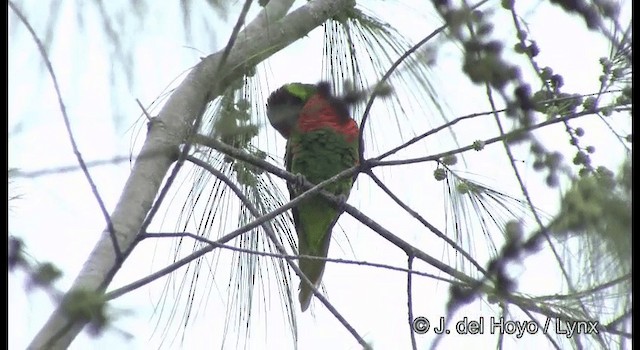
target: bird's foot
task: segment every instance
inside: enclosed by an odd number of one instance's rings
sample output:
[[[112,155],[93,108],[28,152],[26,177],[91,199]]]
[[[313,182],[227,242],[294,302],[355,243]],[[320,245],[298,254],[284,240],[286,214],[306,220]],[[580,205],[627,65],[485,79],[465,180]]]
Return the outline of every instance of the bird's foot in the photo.
[[[343,212],[345,209],[348,198],[348,196],[343,194],[338,194],[340,195],[336,195],[337,203],[336,205],[339,212]]]
[[[296,173],[294,174],[295,178],[293,184],[292,183],[294,190],[295,188],[296,192],[303,192],[304,190],[303,186],[306,181],[306,179],[303,174],[298,173]]]

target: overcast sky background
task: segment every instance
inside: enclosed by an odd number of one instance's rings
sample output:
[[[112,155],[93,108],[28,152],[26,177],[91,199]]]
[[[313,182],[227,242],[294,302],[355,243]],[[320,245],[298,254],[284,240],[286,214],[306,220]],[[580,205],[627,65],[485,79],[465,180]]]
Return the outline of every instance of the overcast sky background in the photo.
[[[142,124],[136,98],[148,106],[172,80],[203,57],[224,47],[241,3],[235,3],[226,23],[204,4],[194,5],[193,42],[187,46],[177,5],[154,3],[137,32],[131,88],[120,74],[110,81],[111,66],[121,64],[111,60],[98,15],[93,4],[82,4],[83,24],[79,27],[77,2],[63,1],[50,54],[79,148],[86,162],[128,155],[134,139],[136,148],[144,141],[144,132],[136,135]],[[16,179],[10,191],[23,197],[10,203],[9,232],[24,239],[29,253],[40,261],[52,261],[65,272],[57,287],[64,291],[71,284],[104,227],[104,220],[84,176],[79,172]],[[9,9],[9,166],[26,172],[75,164],[51,80],[42,67],[41,58],[26,30]],[[147,349],[164,348],[219,348],[225,319],[230,252],[223,251],[218,261],[207,254],[206,263],[217,266],[215,283],[202,282],[203,305],[194,308],[194,319],[182,344],[172,337],[180,328],[182,311],[170,328],[164,330],[167,310],[154,334],[158,317],[154,312],[165,284],[162,279],[113,301],[113,307],[126,311],[115,323],[115,327],[135,335],[130,341],[114,330],[92,339],[84,332],[76,338],[70,349]],[[410,342],[406,321],[406,274],[376,268],[328,263],[323,280],[331,302],[375,349],[409,348]],[[598,90],[599,58],[608,54],[608,43],[598,33],[585,30],[584,21],[544,2],[531,1],[517,7],[542,51],[537,59],[541,67],[548,65],[564,76],[564,91],[589,94]],[[366,176],[360,176],[348,202],[397,235],[445,262],[452,262],[441,241],[389,200]],[[443,184],[432,179],[433,163],[377,170],[392,190],[438,228],[445,230]],[[449,118],[490,109],[482,87],[474,87],[460,71],[461,61],[458,47],[450,44],[442,46],[432,75]],[[305,38],[273,56],[259,72],[264,72],[269,85],[261,92],[265,95],[282,84],[293,81],[316,82],[321,78],[322,31],[320,27]],[[24,349],[53,310],[53,304],[43,292],[25,293],[25,273],[19,272],[9,274],[9,349]],[[405,254],[345,214],[339,224],[348,233],[349,243],[340,228],[336,229],[329,256],[407,267]],[[250,348],[289,348],[291,343],[274,282],[261,292],[254,308]],[[357,349],[359,345],[319,301],[312,302],[313,313],[299,314],[300,349]],[[397,6],[378,1],[367,2],[365,6],[415,42],[441,25],[432,8],[417,0]],[[474,174],[475,179],[522,199],[501,144],[468,156],[454,168]],[[537,295],[558,293],[562,281],[548,251],[542,251],[512,268],[520,291]],[[167,265],[171,241],[141,243],[112,282],[111,289],[123,286]],[[623,148],[594,116],[572,124],[586,128],[585,143],[597,147],[591,162],[617,170],[624,157]],[[449,285],[426,279],[414,279],[414,314],[434,319],[444,315]],[[528,148],[514,149],[535,205],[551,215],[557,211],[561,190],[546,187],[543,176],[531,170]],[[130,165],[126,162],[90,169],[107,209],[113,210],[129,173]],[[386,118],[383,103],[375,103],[370,125],[379,151],[366,151],[372,157],[400,143],[400,132]],[[435,111],[425,110],[409,102],[405,105],[410,128],[403,126],[405,140],[442,123]],[[460,145],[496,135],[492,116],[465,124],[455,129]],[[401,153],[403,157],[427,155],[457,147],[448,133],[442,132]],[[496,335],[447,337],[441,342],[441,348],[496,348]],[[20,6],[42,39],[50,8],[39,1],[23,1]],[[454,319],[498,316],[498,307],[479,300],[457,311]],[[496,0],[485,7],[495,9],[496,38],[513,38],[514,30],[508,14]],[[552,127],[537,135],[570,158],[573,154],[562,127]],[[279,160],[284,152],[284,141],[269,127],[264,127],[257,141]],[[152,230],[171,230],[182,202],[177,200],[152,224]],[[543,335],[528,335],[517,341],[517,348],[536,349],[549,346]],[[472,253],[483,265],[488,261],[487,244],[478,230]],[[626,118],[611,117],[611,122],[630,133]],[[434,335],[417,335],[420,348],[427,348]],[[236,347],[232,324],[225,348]],[[626,2],[621,24],[627,24],[631,2]],[[434,269],[417,262],[415,268],[437,274]],[[515,338],[506,338],[506,345],[515,345]],[[203,33],[204,23],[213,28]],[[116,1],[105,6],[120,7]],[[530,78],[532,71],[522,71]]]

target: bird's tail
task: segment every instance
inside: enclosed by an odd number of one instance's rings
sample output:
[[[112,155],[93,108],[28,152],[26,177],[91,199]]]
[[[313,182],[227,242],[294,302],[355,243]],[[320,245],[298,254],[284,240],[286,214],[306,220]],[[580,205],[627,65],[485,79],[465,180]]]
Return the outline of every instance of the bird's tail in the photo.
[[[327,258],[331,238],[332,230],[340,215],[334,205],[320,198],[315,197],[308,201],[303,201],[299,206],[298,215],[294,215],[294,219],[299,240],[299,254]],[[310,280],[312,285],[317,289],[319,288],[325,268],[326,261],[318,259],[300,258],[299,263],[299,267],[302,273]],[[303,280],[301,280],[299,290],[299,301],[303,312],[309,307],[313,294],[312,288]]]
[[[313,294],[310,288],[302,283],[301,283],[300,287],[299,296],[299,300],[301,308],[302,313],[303,312],[307,310],[310,304]]]
[[[307,277],[312,283],[317,290],[319,288],[324,270],[325,262],[320,260],[304,259],[300,259],[300,267]],[[313,296],[313,292],[309,285],[301,279],[299,289],[299,300],[302,312],[308,309]]]

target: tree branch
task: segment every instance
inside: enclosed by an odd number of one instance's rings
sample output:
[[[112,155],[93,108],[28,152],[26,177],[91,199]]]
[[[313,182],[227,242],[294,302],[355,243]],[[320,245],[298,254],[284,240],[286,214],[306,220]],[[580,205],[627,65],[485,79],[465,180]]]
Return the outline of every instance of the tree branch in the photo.
[[[309,2],[291,13],[273,26],[273,31],[259,31],[238,42],[231,51],[223,70],[224,75],[216,75],[222,52],[208,56],[197,64],[170,97],[158,115],[159,123],[150,130],[111,218],[118,245],[122,247],[126,258],[135,245],[136,238],[170,167],[176,159],[179,146],[186,138],[195,120],[210,100],[220,95],[226,84],[242,75],[244,67],[261,61],[305,35],[343,8],[354,5],[354,0],[326,0]],[[104,231],[66,295],[78,290],[91,290],[104,291],[122,264],[114,252],[114,244],[109,237],[109,231]],[[42,349],[54,335],[72,324],[68,331],[51,345],[50,349],[66,349],[85,324],[84,320],[70,319],[61,303],[31,342],[29,349]],[[158,155],[153,157],[148,154]]]
[[[366,342],[327,299],[319,292],[313,284],[301,270],[297,265],[293,263],[293,259],[287,258],[286,260],[289,265],[303,282],[311,289],[313,293],[338,320],[352,335],[363,347],[368,346]],[[235,194],[241,201],[253,216],[257,218],[262,215],[249,200],[238,186],[222,173],[205,162],[192,157],[190,160],[208,171],[226,184]],[[262,225],[264,231],[282,255],[286,254],[286,250],[278,239],[271,226],[270,221],[265,221]]]
[[[377,84],[382,84],[388,80],[393,72],[400,66],[400,64],[410,56],[423,45],[425,44],[434,37],[442,32],[447,28],[448,24],[441,26],[425,37],[400,56],[391,66]],[[377,95],[375,88],[366,105],[364,110],[359,132],[359,144],[363,146],[364,136],[364,129],[369,116],[369,112]],[[483,0],[470,8],[476,9],[489,1],[487,0]],[[360,158],[361,163],[364,159],[364,147],[360,147]]]
[[[191,148],[191,140],[187,138],[187,141],[183,144],[182,149],[176,163],[163,187],[160,191],[154,204],[151,208],[140,228],[139,232],[145,232],[159,209],[163,201],[184,163],[185,159],[189,153]],[[219,76],[228,58],[232,48],[250,7],[252,0],[246,0],[225,48],[217,64],[216,72],[214,76]],[[188,134],[195,134],[200,126],[207,104],[202,106]]]
[[[457,149],[439,153],[437,154],[423,157],[403,159],[404,160],[382,161],[381,162],[380,157],[373,158],[366,161],[370,167],[384,166],[401,165],[432,161],[438,160],[444,157],[476,149],[474,143]],[[574,113],[561,117],[552,119],[527,127],[517,129],[499,136],[487,139],[482,141],[485,146],[496,142],[501,142],[505,137],[509,137],[532,131],[552,124],[581,117],[595,113],[595,111],[581,111],[583,112]]]
[[[423,252],[405,241],[396,236],[376,222],[352,206],[344,202],[345,211],[365,225],[404,251],[408,255],[412,255],[461,281],[471,284],[474,279],[461,272],[456,270]],[[257,158],[251,155],[246,152],[227,145],[218,140],[201,135],[194,135],[194,142],[196,142],[213,148],[229,156],[259,167],[289,182],[294,183],[300,180],[296,176],[273,165],[263,160]],[[324,181],[317,185],[314,185],[305,180],[301,187],[306,190],[301,194],[305,196],[311,191],[317,192],[322,196],[335,204],[342,204],[337,197],[330,193],[320,189],[328,184],[351,176],[360,169],[363,165],[347,169]],[[283,207],[288,207],[292,202],[289,203]],[[279,209],[273,212],[280,212]]]
[[[104,295],[107,300],[114,299],[154,281],[174,271],[188,263],[217,248],[225,249],[242,253],[281,259],[288,259],[297,260],[303,258],[313,260],[319,260],[327,262],[342,264],[365,266],[401,272],[430,278],[452,284],[461,284],[459,282],[428,273],[385,264],[356,260],[322,257],[306,255],[293,255],[272,253],[237,247],[224,244],[222,241],[227,242],[245,232],[243,227],[243,232],[239,233],[235,231],[215,241],[206,238],[196,234],[188,232],[148,233],[140,235],[140,240],[152,238],[165,238],[188,237],[200,242],[207,243],[214,248],[206,247],[189,255],[188,261],[184,258],[152,274],[141,279],[109,292]]]
[[[271,23],[276,23],[284,16],[294,3],[294,0],[270,0],[268,4],[263,9],[255,18],[252,22],[248,24],[240,34],[241,37],[249,37],[253,35],[258,31],[271,30]]]
[[[437,236],[442,239],[462,255],[481,272],[486,275],[486,271],[476,260],[472,258],[470,254],[430,223],[427,221],[419,214],[407,205],[401,200],[372,172],[366,172],[378,186],[401,207],[426,227]]]

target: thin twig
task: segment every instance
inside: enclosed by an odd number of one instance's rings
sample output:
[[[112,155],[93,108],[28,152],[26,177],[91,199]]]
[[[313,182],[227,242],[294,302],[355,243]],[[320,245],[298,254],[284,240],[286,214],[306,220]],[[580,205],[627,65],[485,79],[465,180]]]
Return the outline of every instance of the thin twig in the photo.
[[[481,116],[491,115],[494,111],[486,111],[488,112],[475,113],[459,117],[452,120],[438,127],[432,129],[420,135],[415,137],[408,141],[386,152],[375,158],[378,159],[383,159],[425,138],[442,130],[450,127],[454,125],[463,120],[475,118]]]
[[[229,55],[231,50],[234,45],[241,28],[244,25],[246,17],[253,1],[254,0],[246,0],[240,13],[227,43],[224,51],[218,65],[217,70],[217,75],[220,73]]]
[[[417,345],[415,337],[414,322],[414,318],[412,298],[412,273],[407,273],[407,299],[408,321],[411,342],[413,350],[417,350]],[[413,267],[413,262],[414,256],[408,256],[407,268],[410,272]]]
[[[517,298],[526,308],[544,315],[550,318],[556,318],[558,322],[563,321],[567,321],[572,323],[581,320],[590,320],[590,318],[573,309],[569,306],[553,304],[549,304],[549,306],[543,304],[545,307],[530,304],[533,302],[528,296],[523,297],[519,296]],[[620,336],[627,338],[632,338],[631,333],[618,329],[609,324],[603,324],[601,320],[597,319],[591,319],[591,321],[597,322],[597,329],[602,332]],[[631,313],[630,309],[628,309],[615,320],[617,321],[626,314]],[[552,307],[559,311],[549,310]]]
[[[459,117],[436,128],[426,132],[374,158],[376,160],[381,160],[409,146],[426,137],[458,123],[463,120],[487,115],[491,115],[494,111],[484,111],[486,112],[475,113]],[[25,171],[17,170],[12,176],[16,178],[32,178],[49,175],[77,171],[82,169],[77,165],[69,165],[52,168],[40,169],[29,171]],[[99,166],[110,165],[132,160],[130,156],[117,156],[109,159],[90,161],[85,161],[87,168]],[[566,100],[573,99],[575,96],[557,98],[543,101],[540,103],[551,103]],[[620,112],[625,111],[630,111],[631,109],[627,107],[620,107],[614,110]],[[596,95],[596,93],[580,95],[583,97]],[[604,92],[607,93],[620,92],[620,90],[613,90]],[[503,112],[506,110],[503,109],[496,112]]]
[[[546,239],[553,254],[558,262],[558,265],[562,273],[571,292],[575,292],[575,289],[569,275],[564,266],[559,254],[554,246],[550,236],[544,228],[544,225],[534,205],[528,190],[518,168],[510,146],[506,138],[503,137],[502,143],[504,147],[505,152],[508,156],[509,162],[520,187],[522,193],[533,215],[536,222],[542,231]],[[492,92],[491,86],[487,83],[485,83],[486,92],[491,108],[495,111],[496,107]],[[498,113],[494,111],[494,119],[495,121],[501,136],[505,136],[505,132],[499,117]],[[585,314],[590,317],[587,309],[581,299],[576,299]],[[605,343],[601,336],[596,334],[596,336],[600,341],[601,345],[605,346]],[[565,128],[568,128],[568,121],[564,121]]]
[[[542,74],[542,71],[535,60],[533,55],[526,54],[528,60],[539,79],[546,90],[556,95],[559,93],[559,87],[555,90],[551,88],[549,80],[545,79]],[[568,121],[564,121],[565,130],[569,136],[572,141],[573,146],[578,150],[576,151],[581,151],[580,146],[576,137],[572,135],[571,131],[571,127]],[[524,32],[521,27],[519,19],[515,9],[514,5],[511,10],[512,18],[515,28],[518,33]],[[520,44],[523,48],[527,46],[525,42],[525,37],[521,35],[516,35],[519,40]],[[598,99],[602,92],[605,83],[601,83],[600,89],[596,95]]]
[[[374,158],[376,160],[381,160],[423,139],[444,129],[452,126],[463,120],[475,118],[481,116],[491,115],[494,113],[501,113],[507,110],[505,109],[499,109],[501,110],[484,111],[486,112],[474,113],[456,118],[442,125],[417,136],[406,142]],[[558,122],[564,122],[567,120],[586,115],[598,113],[598,111],[585,111],[575,115],[573,114],[562,117],[549,120],[539,124],[535,128],[546,126]],[[558,102],[575,98],[573,95],[568,97],[563,97],[546,100],[539,102],[542,104]],[[596,94],[583,94],[582,97],[590,96]],[[527,131],[534,129],[526,129]]]
[[[237,237],[242,234],[262,225],[295,206],[300,202],[317,193],[322,187],[335,180],[337,176],[324,181],[301,194],[294,199],[278,208],[257,218],[241,227],[236,229],[212,243],[221,244],[225,243]],[[129,285],[128,290],[124,291],[121,287],[117,295],[113,292],[108,293],[113,298],[140,287],[176,270],[186,264],[215,249],[216,245],[210,245],[192,253],[186,257],[156,272]],[[199,165],[209,165],[199,159],[189,155],[186,160]],[[145,234],[140,234],[137,238],[139,241],[145,238]],[[277,170],[290,175],[292,179],[296,179],[294,175],[287,173],[276,168]],[[255,160],[263,161],[257,158]]]
[[[286,259],[287,263],[307,286],[311,289],[313,293],[338,320],[364,348],[368,345],[365,341],[351,325],[325,297],[317,290],[313,284],[297,265],[293,263],[293,259]],[[225,175],[206,162],[195,159],[189,159],[193,162],[211,173],[226,184],[236,195],[255,218],[261,217],[260,213],[253,205],[238,186]],[[277,249],[282,254],[286,254],[286,250],[280,242],[274,232],[269,221],[265,221],[262,225],[265,232]]]
[[[482,273],[487,274],[486,270],[467,252],[455,242],[448,237],[434,226],[424,219],[422,216],[412,209],[401,200],[371,171],[368,171],[367,174],[378,186],[400,206],[412,216],[415,218],[437,236],[443,240],[457,251],[461,253],[464,257]]]
[[[476,149],[476,144],[471,144],[457,149],[444,152],[429,156],[389,161],[382,161],[378,160],[378,157],[369,159],[365,162],[371,167],[383,166],[402,165],[438,160],[444,157]],[[496,142],[500,142],[505,138],[506,138],[528,132],[556,123],[581,117],[595,113],[594,111],[581,111],[583,112],[574,113],[561,117],[552,119],[527,127],[517,129],[507,133],[502,136],[498,136],[481,141],[485,146]]]
[[[440,33],[449,26],[446,24],[435,30],[417,43],[399,57],[391,66],[377,84],[381,84],[387,81],[391,75],[400,65],[404,61],[423,45]],[[364,138],[364,130],[366,122],[368,119],[369,113],[373,103],[378,94],[375,88],[369,99],[364,110],[359,132],[359,144],[363,146]],[[489,1],[487,0],[482,0],[471,8],[476,9]],[[364,147],[360,147],[360,153],[359,157],[361,164],[364,159]]]
[[[539,322],[533,316],[530,311],[520,306],[518,306],[537,326],[538,329],[543,329],[543,327],[541,327]],[[548,340],[554,347],[555,349],[560,350],[559,346],[556,342],[551,336],[550,332],[542,332]]]
[[[192,144],[191,138],[188,138],[184,144],[181,152],[172,171],[164,185],[160,191],[156,200],[150,209],[140,229],[139,233],[146,232],[147,227],[149,226],[153,218],[159,209],[161,204],[168,193],[169,189],[177,177],[177,175],[190,151]],[[253,0],[247,0],[244,7],[237,20],[232,33],[217,67],[216,72],[216,76],[218,77],[229,55],[231,49],[248,12],[248,10]],[[205,104],[198,114],[191,128],[190,134],[195,134],[200,126],[207,104]],[[216,80],[221,82],[221,78]]]
[[[612,329],[617,325],[622,322],[626,319],[630,317],[632,314],[632,308],[630,308],[621,315],[606,325],[604,327],[608,329]]]
[[[344,205],[346,212],[404,251],[409,255],[413,254],[421,260],[462,281],[469,283],[473,281],[474,279],[461,272],[456,270],[427,254],[393,234],[382,226],[346,202]],[[209,146],[231,157],[245,161],[250,164],[255,165],[289,182],[293,183],[299,180],[296,176],[269,163],[251,155],[246,152],[224,144],[218,140],[201,135],[194,135],[194,142]],[[301,187],[307,190],[302,195],[308,195],[310,191],[317,192],[323,197],[335,204],[342,204],[338,198],[329,192],[319,189],[329,184],[352,175],[359,170],[360,166],[356,166],[345,170],[326,180],[315,186],[305,180]],[[270,213],[279,212],[281,208]],[[287,207],[293,202],[289,202],[286,206]]]
[[[146,109],[137,97],[136,99],[135,99],[137,103],[143,112],[143,113],[146,117],[149,122],[150,122],[154,119],[150,115]]]
[[[12,176],[19,178],[35,178],[43,176],[72,172],[74,172],[83,169],[77,165],[68,165],[52,168],[47,168],[28,171],[16,170]],[[93,161],[86,161],[85,164],[87,168],[118,164],[119,163],[126,162],[131,160],[130,156],[117,156],[110,159],[97,160]],[[152,152],[143,156],[139,156],[135,159],[149,158],[164,154],[166,152],[156,152],[156,155]]]
[[[523,297],[511,294],[512,295],[503,295],[504,300],[521,308],[529,310],[554,319],[557,321],[584,322],[585,320],[584,316],[577,317],[552,310],[547,307],[541,307],[528,297]],[[611,328],[605,325],[601,325],[598,321],[597,330],[600,332],[604,332],[621,336],[629,339],[633,338],[631,333],[618,330]]]
[[[536,297],[533,297],[532,300],[543,301],[549,301],[553,300],[557,301],[564,300],[573,300],[576,298],[580,298],[588,295],[593,294],[602,290],[613,287],[618,284],[631,280],[631,273],[629,273],[594,287],[581,291],[576,291],[575,293],[564,295],[548,295]]]
[[[78,163],[84,174],[89,184],[107,224],[107,228],[113,245],[117,261],[122,261],[122,252],[120,248],[110,216],[95,184],[83,159],[75,140],[73,133],[71,129],[70,122],[58,83],[57,79],[45,48],[29,22],[13,2],[9,0],[9,6],[23,23],[31,35],[38,48],[50,76],[51,76],[57,96],[59,105],[70,142]]]
[[[394,71],[399,67],[401,63],[422,46],[438,34],[442,32],[448,25],[443,25],[435,30],[417,43],[404,53],[396,60],[382,77],[378,83],[378,85],[385,83]],[[370,110],[375,99],[378,95],[377,90],[375,87],[365,107],[363,114],[359,132],[359,144],[364,145],[364,131],[369,115]],[[362,162],[364,159],[364,147],[360,147],[359,153],[359,158]]]
[[[219,243],[193,233],[187,232],[170,232],[168,233],[146,233],[141,235],[141,239],[156,238],[164,238],[187,237],[191,238],[197,241],[213,245],[218,248],[254,255],[283,259],[290,259],[295,260],[302,259],[317,260],[321,261],[341,264],[356,265],[372,267],[407,273],[430,278],[452,284],[458,284],[459,282],[441,277],[428,273],[385,264],[369,262],[361,260],[353,260],[337,258],[333,258],[305,255],[293,255],[273,253],[237,247]]]
[[[503,350],[504,344],[505,332],[498,332],[498,337],[497,341],[498,345],[497,350]],[[504,318],[508,313],[508,304],[504,303],[500,303],[501,311],[500,315]]]
[[[405,250],[409,256],[413,254],[420,259],[441,269],[441,266],[431,260],[429,256],[425,256],[420,253],[423,253],[381,227],[351,206],[346,203],[345,211],[369,227],[401,249]],[[221,147],[214,142],[210,142],[206,140],[201,135],[201,141],[206,144],[232,157],[246,161],[251,164],[262,166],[261,161],[243,151],[237,150],[229,147],[225,150],[225,146]],[[448,268],[448,266],[442,270],[461,280],[470,285],[475,285],[475,292],[479,291],[483,286],[487,286],[483,280],[469,283],[469,280],[459,274],[454,270]],[[295,176],[279,169],[269,163],[265,170],[288,181],[295,181]],[[347,176],[357,169],[348,169],[337,175],[332,179],[330,179],[326,182],[334,181]],[[525,244],[533,244],[539,237],[539,233],[535,234]],[[325,193],[320,193],[330,201],[335,199],[334,197]],[[574,118],[588,113],[578,114],[565,117],[566,119]],[[546,121],[544,125],[548,125],[558,121]],[[534,129],[543,125],[532,126],[532,129]],[[303,187],[308,188],[308,183],[304,183]],[[493,143],[501,139],[499,137]]]

